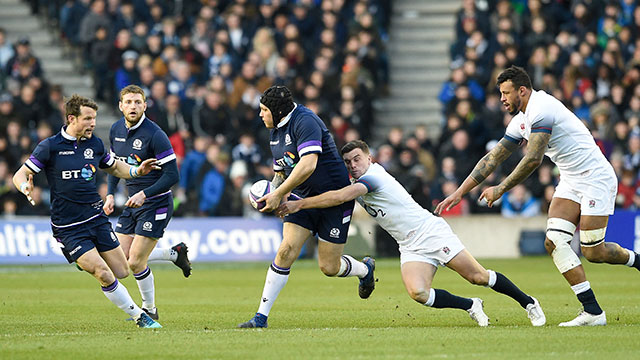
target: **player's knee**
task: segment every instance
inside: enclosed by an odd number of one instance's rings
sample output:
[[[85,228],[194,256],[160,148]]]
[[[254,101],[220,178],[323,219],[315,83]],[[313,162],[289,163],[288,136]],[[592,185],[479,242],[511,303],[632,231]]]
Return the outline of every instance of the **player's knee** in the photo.
[[[408,293],[411,298],[416,301],[423,304],[427,302],[429,298],[429,293],[430,289],[425,287],[408,287],[407,290]]]
[[[488,284],[489,280],[489,275],[488,271],[484,270],[486,271],[475,271],[469,274],[466,278],[471,284],[484,286]]]
[[[292,263],[291,258],[296,256],[296,255],[292,246],[287,244],[281,244],[278,250],[276,257],[279,261],[278,263]]]
[[[326,263],[320,263],[319,266],[323,274],[329,277],[332,277],[337,275],[339,271],[340,268],[339,261],[338,264]]]
[[[606,258],[605,250],[604,247],[600,246],[596,247],[586,247],[584,246],[581,248],[583,256],[590,262],[595,263],[601,263],[605,262]]]
[[[580,260],[570,246],[571,241],[575,232],[576,226],[569,221],[558,218],[550,218],[548,220],[546,238],[547,236],[547,241],[550,241],[554,247],[551,253],[554,262],[560,273],[564,273],[580,265]]]
[[[126,266],[116,267],[112,268],[114,276],[119,279],[123,279],[129,276],[129,267],[125,265]]]
[[[550,256],[555,248],[555,245],[552,241],[547,238],[545,238],[544,244],[546,251]]]

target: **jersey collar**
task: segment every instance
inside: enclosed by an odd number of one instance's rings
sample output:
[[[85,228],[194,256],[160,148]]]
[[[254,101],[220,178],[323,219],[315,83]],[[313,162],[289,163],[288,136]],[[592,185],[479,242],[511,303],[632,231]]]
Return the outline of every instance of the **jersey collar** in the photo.
[[[134,130],[140,127],[145,119],[146,119],[146,113],[145,115],[144,112],[142,117],[137,124],[129,128],[126,128],[130,131]],[[125,128],[126,126],[126,118],[125,120]]]
[[[66,132],[66,126],[63,126],[61,130],[61,133],[64,139],[71,141],[76,141],[77,139],[76,137],[72,136]]]
[[[281,128],[287,124],[290,119],[292,114],[295,110],[297,108],[298,104],[294,103],[294,109],[289,113],[287,115],[283,120],[278,123],[277,128]]]

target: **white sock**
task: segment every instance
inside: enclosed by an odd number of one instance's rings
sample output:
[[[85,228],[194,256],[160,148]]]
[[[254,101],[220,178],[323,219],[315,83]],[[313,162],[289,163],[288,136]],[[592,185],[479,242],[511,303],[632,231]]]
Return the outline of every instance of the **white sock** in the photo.
[[[129,294],[125,286],[116,279],[114,283],[106,287],[102,287],[103,292],[108,299],[117,306],[133,318],[137,318],[142,312],[141,308],[136,305]]]
[[[138,285],[142,299],[142,307],[148,310],[154,311],[155,305],[155,299],[154,278],[153,274],[147,265],[147,268],[141,272],[134,275]]]
[[[590,289],[590,285],[589,281],[584,281],[584,282],[574,285],[571,286],[572,289],[576,295],[577,295],[584,292],[589,290]]]
[[[268,316],[271,309],[280,292],[286,284],[290,273],[290,268],[281,268],[272,263],[267,273],[264,287],[258,311],[258,313]]]
[[[429,292],[429,297],[427,301],[424,305],[429,307],[433,306],[433,304],[435,300],[436,294],[434,289],[432,287]]]
[[[368,274],[368,267],[363,263],[355,259],[349,255],[342,255],[340,259],[340,268],[337,276],[342,277],[358,276],[360,279]]]
[[[633,251],[628,249],[624,249],[629,253],[629,259],[627,263],[626,262],[626,266],[633,267],[635,260],[636,253]]]
[[[155,248],[151,253],[149,256],[148,261],[174,261],[176,260],[178,255],[176,251],[170,248]]]
[[[497,276],[495,272],[492,270],[487,270],[489,274],[489,278],[488,283],[486,286],[492,288],[495,284],[497,280]]]

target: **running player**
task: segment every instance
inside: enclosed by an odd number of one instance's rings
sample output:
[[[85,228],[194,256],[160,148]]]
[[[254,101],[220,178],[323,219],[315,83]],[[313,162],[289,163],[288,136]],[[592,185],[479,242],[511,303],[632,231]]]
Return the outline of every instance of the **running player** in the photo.
[[[290,90],[284,86],[272,86],[263,93],[260,102],[260,115],[266,127],[271,130],[270,143],[276,174],[272,182],[277,189],[257,201],[265,201],[267,205],[260,211],[270,212],[278,208],[283,198],[295,189],[296,194],[303,196],[313,196],[327,191],[341,188],[349,184],[348,173],[338,154],[334,141],[322,120],[309,109],[293,102]],[[288,280],[291,266],[297,258],[306,239],[314,234],[318,236],[318,261],[320,269],[325,275],[342,277],[355,276],[360,277],[359,296],[364,299],[369,297],[375,286],[374,272],[375,266],[374,259],[367,257],[361,262],[348,255],[342,255],[350,223],[354,202],[349,201],[342,204],[324,209],[310,209],[285,217],[283,227],[283,240],[268,271],[258,311],[252,319],[237,326],[244,328],[267,327],[267,317],[279,293]]]
[[[105,151],[103,143],[98,137],[92,136],[95,126],[98,106],[91,100],[74,94],[65,104],[65,114],[66,124],[59,133],[40,142],[29,158],[13,177],[14,184],[29,200],[33,204],[30,194],[33,189],[33,175],[44,171],[50,186],[51,208],[51,224],[53,235],[62,245],[62,252],[70,263],[75,262],[83,269],[95,277],[102,286],[103,292],[108,299],[134,319],[139,327],[148,328],[161,328],[159,324],[152,319],[133,301],[124,285],[116,280],[127,277],[129,272],[125,256],[108,219],[102,210],[102,201],[97,191],[96,180],[96,172],[99,167],[114,176],[130,179],[145,175],[155,168],[156,159],[147,159],[138,166],[130,166]]]
[[[158,125],[146,118],[144,112],[147,106],[144,91],[136,85],[128,85],[120,91],[119,109],[124,114],[123,118],[113,124],[110,133],[111,148],[117,158],[132,165],[136,165],[149,158],[156,158],[158,165],[162,167],[162,172],[154,172],[143,178],[130,179],[126,181],[129,198],[125,204],[126,207],[120,216],[116,226],[116,232],[139,288],[142,299],[142,309],[154,319],[158,320],[158,312],[155,303],[154,277],[147,263],[151,260],[162,260],[173,261],[175,265],[181,268],[185,277],[190,276],[191,268],[187,255],[187,247],[183,242],[169,249],[154,249],[158,239],[162,237],[173,213],[173,198],[170,188],[180,180],[174,152],[167,136]],[[109,176],[107,196],[104,205],[104,211],[108,215],[114,211],[114,195],[119,181],[119,177]]]
[[[379,164],[372,163],[368,145],[359,139],[345,144],[340,151],[349,172],[354,179],[354,183],[339,190],[330,191],[320,195],[283,203],[275,213],[280,216],[290,215],[304,209],[332,207],[356,199],[379,224],[392,235],[399,245],[401,256],[401,271],[403,282],[411,298],[424,305],[436,308],[455,308],[466,310],[480,326],[489,326],[489,320],[483,309],[483,301],[478,298],[465,298],[454,295],[442,289],[433,289],[431,285],[438,266],[447,266],[458,273],[472,284],[487,286],[516,300],[527,312],[529,318],[534,326],[543,326],[546,320],[539,302],[534,298],[525,294],[505,276],[492,270],[487,270],[468,252],[449,226],[442,218],[436,217],[416,203],[406,189]]]
[[[640,270],[640,257],[632,251],[621,247],[617,244],[604,241],[609,215],[613,214],[617,192],[617,180],[614,170],[597,146],[592,136],[582,122],[558,100],[543,91],[533,91],[529,76],[522,68],[511,66],[499,75],[497,81],[501,94],[501,100],[508,112],[513,116],[502,139],[492,150],[481,159],[459,188],[436,207],[437,214],[458,204],[463,196],[485,179],[526,140],[527,144],[527,153],[511,174],[498,185],[485,189],[480,196],[490,206],[509,190],[526,179],[541,163],[545,154],[555,163],[560,172],[560,179],[549,208],[545,245],[557,268],[563,275],[582,304],[583,310],[575,319],[558,324],[564,326],[606,325],[606,315],[597,302],[578,257],[569,245],[579,224],[580,240],[582,253],[589,262],[616,264],[623,264]]]

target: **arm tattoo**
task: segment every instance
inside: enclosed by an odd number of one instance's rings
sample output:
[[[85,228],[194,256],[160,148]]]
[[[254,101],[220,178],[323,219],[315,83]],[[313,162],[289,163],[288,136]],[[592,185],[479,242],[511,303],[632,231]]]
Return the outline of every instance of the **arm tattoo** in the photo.
[[[274,176],[271,182],[274,189],[278,188],[286,179],[284,173],[285,172],[277,171],[276,171]]]
[[[508,191],[512,188],[526,179],[542,162],[551,134],[543,133],[531,133],[527,148],[527,153],[524,157],[518,164],[514,170],[499,186],[497,190],[502,194]]]
[[[518,146],[519,145],[503,137],[496,146],[480,160],[474,168],[469,176],[479,184],[483,182],[495,169],[500,164],[509,157]]]

